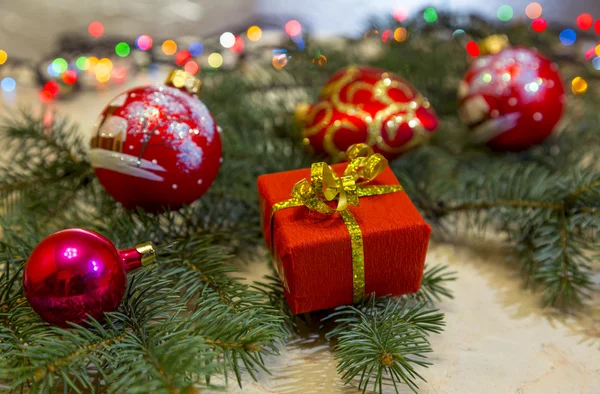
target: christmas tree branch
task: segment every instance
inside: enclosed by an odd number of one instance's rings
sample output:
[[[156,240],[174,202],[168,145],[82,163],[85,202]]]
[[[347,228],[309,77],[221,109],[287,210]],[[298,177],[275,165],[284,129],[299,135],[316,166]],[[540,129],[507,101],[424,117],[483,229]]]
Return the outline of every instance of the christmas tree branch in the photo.
[[[452,282],[457,279],[456,272],[450,271],[448,266],[438,265],[431,267],[426,263],[420,289],[416,294],[416,298],[427,301],[431,306],[437,302],[441,302],[443,298],[454,299],[451,291],[447,288],[448,282]]]
[[[426,303],[419,303],[405,298],[372,300],[360,307],[340,307],[328,317],[336,322],[337,326],[328,334],[328,338],[337,340],[335,347],[335,357],[338,363],[338,371],[347,385],[357,379],[358,388],[365,392],[370,384],[374,392],[383,392],[384,385],[393,385],[395,391],[399,392],[398,384],[405,384],[414,392],[418,391],[417,380],[426,381],[417,371],[415,367],[426,367],[432,364],[425,361],[427,353],[433,352],[427,334],[441,332],[444,326],[443,315],[434,310],[425,309]]]

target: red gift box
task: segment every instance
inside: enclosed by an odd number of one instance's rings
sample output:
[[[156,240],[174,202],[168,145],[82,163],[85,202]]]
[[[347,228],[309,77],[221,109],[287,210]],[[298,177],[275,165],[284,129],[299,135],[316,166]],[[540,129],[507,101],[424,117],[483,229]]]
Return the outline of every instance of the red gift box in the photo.
[[[271,237],[274,236],[271,250],[284,286],[286,298],[294,314],[309,312],[353,303],[352,251],[349,231],[339,214],[327,215],[311,211],[305,206],[288,208],[277,211],[273,216],[271,225],[271,212],[273,205],[289,199],[292,187],[303,178],[310,179],[310,169],[295,170],[258,176],[258,184],[262,222],[262,229],[267,246],[271,248]],[[358,206],[349,208],[362,232],[364,251],[365,294],[374,293],[378,296],[414,293],[419,290],[431,229],[403,190],[388,194],[360,197]],[[399,185],[398,180],[387,165],[384,171],[367,185]],[[344,171],[348,162],[331,166],[335,173],[340,174]]]

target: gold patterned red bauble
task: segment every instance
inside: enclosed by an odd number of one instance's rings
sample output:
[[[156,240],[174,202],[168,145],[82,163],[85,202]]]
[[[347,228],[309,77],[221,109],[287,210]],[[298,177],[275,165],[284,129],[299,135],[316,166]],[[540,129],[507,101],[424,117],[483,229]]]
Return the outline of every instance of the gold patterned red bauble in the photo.
[[[392,159],[428,140],[438,125],[438,119],[428,100],[407,81],[394,73],[371,67],[350,66],[335,73],[322,89],[320,100],[312,105],[300,104],[296,111],[296,119],[301,127],[304,144],[311,147],[315,154],[328,156],[336,160],[343,160],[347,148],[353,144],[365,143],[387,158]]]

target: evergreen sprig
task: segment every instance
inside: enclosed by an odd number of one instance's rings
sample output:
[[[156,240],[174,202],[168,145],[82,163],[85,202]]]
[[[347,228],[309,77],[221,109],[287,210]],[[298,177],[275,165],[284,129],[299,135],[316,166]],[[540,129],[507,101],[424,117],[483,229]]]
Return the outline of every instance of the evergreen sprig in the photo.
[[[392,385],[397,393],[399,389],[398,385],[403,383],[416,393],[418,388],[416,380],[425,380],[415,367],[425,367],[432,365],[425,360],[427,354],[433,352],[428,337],[430,333],[442,333],[444,315],[436,310],[427,309],[427,302],[416,302],[410,298],[382,299],[376,300],[373,296],[372,300],[359,307],[349,306],[341,307],[329,316],[338,325],[328,334],[328,338],[337,340],[335,347],[335,357],[338,362],[338,370],[346,384],[356,379],[358,388],[365,392],[371,383],[373,392],[383,392],[384,385]]]

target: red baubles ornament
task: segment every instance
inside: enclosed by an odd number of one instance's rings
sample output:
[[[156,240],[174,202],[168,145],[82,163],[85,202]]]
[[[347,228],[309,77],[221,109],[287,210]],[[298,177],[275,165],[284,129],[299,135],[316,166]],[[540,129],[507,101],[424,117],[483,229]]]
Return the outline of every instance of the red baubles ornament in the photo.
[[[347,148],[355,143],[366,143],[373,147],[374,151],[382,154],[389,159],[393,159],[404,152],[421,144],[429,138],[438,125],[438,120],[427,99],[404,79],[390,72],[376,68],[352,66],[341,70],[334,74],[324,87],[319,101],[312,105],[302,104],[297,107],[296,118],[302,129],[304,143],[320,155],[326,155],[338,160],[343,159]]]
[[[150,243],[141,244],[134,248],[123,250],[117,250],[113,243],[103,236],[90,230],[80,229],[66,229],[53,234],[44,239],[34,248],[27,261],[24,272],[24,288],[27,299],[34,310],[47,322],[64,327],[68,326],[67,322],[80,324],[87,319],[87,314],[98,320],[102,320],[105,312],[112,312],[118,308],[126,289],[126,273],[143,265],[149,264],[155,260],[155,251]]]
[[[201,82],[179,69],[170,75],[166,86],[147,86],[132,89],[113,99],[100,116],[91,144],[90,159],[99,180],[106,190],[126,208],[141,207],[150,211],[156,211],[167,207],[175,209],[185,204],[189,204],[204,194],[215,178],[222,160],[221,141],[218,127],[206,107],[197,97]]]
[[[550,135],[561,117],[565,99],[563,84],[557,66],[534,50],[520,47],[506,47],[494,53],[483,56],[473,61],[459,88],[459,108],[461,117],[472,130],[473,139],[477,142],[484,143],[496,150],[518,151],[540,143]]]

